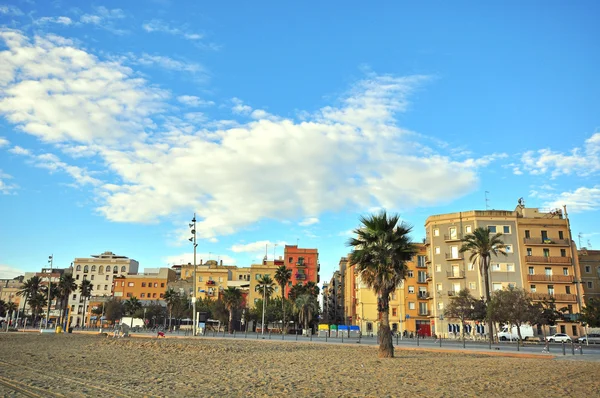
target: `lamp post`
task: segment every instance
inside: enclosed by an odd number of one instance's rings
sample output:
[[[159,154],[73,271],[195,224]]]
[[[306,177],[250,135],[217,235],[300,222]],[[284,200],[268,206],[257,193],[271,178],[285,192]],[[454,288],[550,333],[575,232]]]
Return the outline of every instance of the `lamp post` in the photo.
[[[265,314],[266,296],[266,284],[263,284],[263,304],[262,319],[262,323],[261,332],[262,336],[264,336],[265,322]]]
[[[196,218],[194,212],[194,216],[190,225],[189,223],[189,227],[192,228],[191,232],[193,236],[189,239],[193,244],[193,264],[194,268],[193,273],[193,294],[192,298],[193,318],[193,335],[196,336],[197,330],[197,322],[196,303],[197,289],[196,285],[197,281],[196,280],[197,276],[196,273],[197,269],[196,264],[196,252],[197,248],[196,237]]]
[[[51,301],[51,283],[53,264],[53,255],[50,255],[49,258],[48,262],[50,265],[50,273],[48,279],[48,306],[46,318],[46,327],[47,329],[49,324],[49,320]]]

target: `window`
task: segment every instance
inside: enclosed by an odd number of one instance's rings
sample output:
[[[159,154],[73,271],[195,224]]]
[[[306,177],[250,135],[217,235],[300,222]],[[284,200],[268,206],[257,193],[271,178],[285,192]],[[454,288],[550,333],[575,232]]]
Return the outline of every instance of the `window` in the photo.
[[[471,225],[467,225],[465,228],[465,232],[468,234],[472,233],[472,227]]]
[[[145,293],[141,293],[140,298],[145,298]]]
[[[96,270],[96,266],[94,265],[92,265],[91,270],[91,272],[95,272]]]
[[[104,285],[104,289],[105,291],[108,290],[108,285]]]
[[[219,282],[223,282],[223,277],[219,277],[218,281],[219,279]]]
[[[492,285],[492,289],[493,291],[497,291],[502,290],[502,284],[500,283],[493,283]]]
[[[492,271],[500,271],[500,264],[496,263],[497,264],[492,264]]]
[[[476,282],[469,282],[469,289],[472,291],[476,290]]]
[[[103,273],[104,269],[104,267],[103,266],[99,266],[98,272],[101,273]]]
[[[525,230],[525,238],[530,238],[530,232],[529,230]]]
[[[152,296],[154,298],[156,298],[156,293],[153,293]]]
[[[587,265],[585,267],[585,273],[590,273],[591,271],[591,267]]]
[[[536,291],[536,285],[530,285],[530,291],[533,293],[537,292]]]
[[[141,285],[141,287],[146,287],[146,282],[142,282]]]
[[[417,266],[420,267],[426,267],[426,256],[421,256],[421,255],[417,257],[418,263],[417,261]]]
[[[510,234],[511,232],[510,226],[503,226],[503,233],[506,234]]]
[[[410,310],[414,310],[416,307],[414,302],[409,302],[408,305],[409,303],[409,308]]]
[[[76,280],[79,280],[80,279],[80,275],[78,273],[76,276]]]
[[[587,286],[589,289],[593,289],[593,282],[591,281],[587,281]]]
[[[490,233],[496,233],[497,231],[497,230],[496,226],[488,226],[488,229]]]
[[[543,251],[543,256],[546,257],[550,257],[550,250],[548,248],[544,248]]]
[[[439,229],[434,229],[433,232],[433,236],[439,236]]]
[[[391,300],[396,300],[396,293],[392,293],[391,296]]]
[[[473,271],[474,269],[474,265],[473,263],[469,263],[467,267],[467,268],[469,271]]]
[[[441,253],[440,247],[435,247],[434,251],[436,255]]]
[[[121,286],[124,287],[125,286],[125,282],[121,282]]]
[[[529,267],[528,270],[529,275],[534,275],[534,267]]]
[[[532,248],[527,248],[527,256],[532,256]]]
[[[444,307],[443,302],[439,301],[441,302],[438,302],[437,306],[439,310],[443,310]]]
[[[396,317],[397,315],[397,308],[392,308],[392,316]]]
[[[109,279],[109,275],[106,275],[105,278],[106,281],[110,280]]]
[[[436,272],[441,272],[441,266],[440,264],[436,264],[435,267]]]
[[[128,287],[133,287],[134,286],[134,282],[128,282]]]
[[[412,278],[414,277],[414,273],[413,270],[408,270],[407,272],[407,276],[408,278]]]
[[[566,257],[566,249],[560,249],[561,255],[561,257]]]
[[[260,280],[262,276],[261,274],[256,274],[255,277],[256,280]]]
[[[76,270],[77,271],[81,271],[81,265],[77,265]]]
[[[413,294],[415,293],[415,289],[414,286],[408,286],[408,292],[409,294]]]
[[[426,283],[427,276],[425,271],[418,271],[418,282],[421,283]]]
[[[76,300],[77,296],[78,295],[74,294],[73,293],[72,300]]]
[[[436,290],[439,292],[443,291],[442,290],[442,285],[443,284],[440,283],[436,284]]]
[[[160,293],[160,298],[163,298],[164,296],[164,294],[162,293]]]
[[[132,297],[132,293],[130,292],[126,294],[126,298],[127,297],[131,298]]]
[[[165,283],[161,283],[161,288],[164,288],[165,287]]]
[[[559,231],[558,234],[559,232],[559,239],[562,239],[560,240],[564,239],[564,235],[563,231]]]
[[[552,285],[548,285],[548,294],[550,295],[554,295],[555,291],[554,290],[554,286]]]
[[[577,326],[576,325],[572,325],[572,334],[573,336],[577,336],[578,334],[577,330]]]
[[[505,245],[505,249],[506,253],[513,253],[513,250],[512,245]]]
[[[92,274],[91,276],[91,280],[94,280],[95,276],[95,275]]]
[[[515,267],[514,264],[507,264],[507,272],[513,272],[515,271]]]
[[[563,275],[567,276],[569,275],[568,270],[568,268],[563,268]]]
[[[158,283],[154,283],[154,288],[157,288],[158,287]],[[149,287],[150,287],[150,286],[149,285]]]
[[[113,273],[118,273],[118,268],[119,267],[115,266],[113,268]]]
[[[293,263],[293,257],[289,257],[288,260],[289,263]]]
[[[203,281],[203,277],[201,276],[199,276],[198,279],[199,282],[202,282]]]
[[[570,286],[566,286],[565,289],[565,293],[567,294],[571,294]]]
[[[96,290],[100,290],[100,285],[97,285]]]
[[[121,267],[121,272],[126,272],[126,267],[124,266]]]
[[[550,267],[546,267],[545,270],[545,275],[547,276],[551,276],[552,274],[552,269]]]
[[[87,273],[89,272],[89,266],[85,265],[87,266],[84,266],[84,271],[82,272]]]

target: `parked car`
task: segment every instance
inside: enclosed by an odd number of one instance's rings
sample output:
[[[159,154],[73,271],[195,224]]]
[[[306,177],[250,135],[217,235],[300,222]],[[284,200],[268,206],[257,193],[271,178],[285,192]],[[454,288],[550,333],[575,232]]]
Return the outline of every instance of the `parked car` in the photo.
[[[546,339],[549,342],[571,342],[572,340],[570,336],[564,333],[557,333],[551,336],[547,336]]]
[[[592,333],[591,333],[586,336],[579,337],[577,341],[580,343],[587,343],[589,340],[589,344],[600,344],[600,334]]]

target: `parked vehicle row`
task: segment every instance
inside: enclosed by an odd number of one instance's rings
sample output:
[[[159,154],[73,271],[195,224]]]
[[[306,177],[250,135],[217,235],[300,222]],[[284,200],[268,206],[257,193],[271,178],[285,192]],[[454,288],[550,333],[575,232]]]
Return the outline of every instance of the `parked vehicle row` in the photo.
[[[595,344],[600,344],[600,334],[592,333],[591,333],[586,336],[579,337],[577,341],[580,343],[584,343]]]

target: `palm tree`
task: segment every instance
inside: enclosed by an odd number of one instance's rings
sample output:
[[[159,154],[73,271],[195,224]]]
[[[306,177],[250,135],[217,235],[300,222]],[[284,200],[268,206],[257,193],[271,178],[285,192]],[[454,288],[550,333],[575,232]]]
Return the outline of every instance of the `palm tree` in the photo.
[[[60,323],[62,326],[63,321],[66,317],[68,305],[68,300],[71,293],[77,289],[76,282],[71,274],[64,274],[60,276],[57,288],[58,290],[58,297],[61,303],[61,319]]]
[[[266,302],[270,296],[273,292],[273,287],[274,281],[267,275],[263,275],[258,281],[258,283],[255,289],[258,291],[263,290],[263,305],[262,318],[261,331],[264,336],[264,332],[265,326],[264,324],[265,320],[265,316]]]
[[[471,252],[470,261],[478,264],[480,273],[484,279],[486,301],[488,305],[491,299],[490,280],[490,276],[489,272],[491,255],[498,256],[499,253],[507,256],[505,245],[501,238],[502,233],[491,234],[488,228],[484,227],[479,227],[474,230],[472,234],[468,234],[461,240],[463,244],[459,251],[462,253],[467,252]],[[493,329],[492,316],[488,316],[488,325],[490,344],[493,342]]]
[[[9,301],[9,302],[5,304],[5,308],[7,321],[7,331],[8,329],[9,323],[12,318],[13,318],[14,314],[14,313],[17,309],[17,305],[13,302]]]
[[[242,294],[240,290],[235,287],[229,286],[223,293],[223,301],[225,305],[229,312],[229,333],[233,333],[233,318],[234,310],[240,306],[242,302]]]
[[[296,299],[294,303],[298,312],[299,319],[299,323],[303,326],[304,329],[308,330],[314,314],[318,312],[319,306],[316,297],[310,294],[303,294]]]
[[[169,288],[165,293],[163,298],[165,301],[167,305],[169,312],[169,330],[171,330],[172,314],[173,309],[174,305],[178,302],[180,298],[178,293],[173,289]]]
[[[124,306],[125,311],[131,318],[131,325],[129,326],[133,327],[133,318],[135,313],[142,308],[142,305],[140,301],[134,296],[129,299],[130,300],[125,301]]]
[[[282,302],[282,333],[283,335],[286,328],[285,318],[286,314],[285,311],[285,307],[286,295],[285,294],[286,288],[291,278],[292,274],[292,270],[288,268],[284,265],[282,265],[277,268],[275,275],[275,279],[281,288]]]
[[[383,210],[378,214],[360,217],[362,226],[353,231],[357,236],[348,240],[348,245],[354,249],[351,258],[362,281],[370,288],[374,290],[378,297],[378,310],[381,318],[379,357],[393,357],[394,353],[389,318],[389,298],[403,280],[407,269],[406,264],[417,252],[409,237],[412,227],[403,222],[398,225],[400,218],[398,214],[389,215]]]
[[[29,279],[25,281],[21,289],[16,294],[24,297],[23,306],[23,311],[25,311],[25,308],[30,298],[36,294],[40,292],[41,286],[41,280],[38,276],[34,276]]]
[[[32,326],[35,325],[36,320],[38,315],[43,309],[43,307],[47,305],[47,300],[44,294],[40,293],[41,292],[37,292],[29,297],[28,302],[30,307],[32,311]]]
[[[305,288],[306,292],[316,297],[318,297],[320,290],[318,286],[315,282],[311,281],[310,281],[306,283]]]
[[[92,282],[86,279],[83,279],[81,284],[79,287],[79,291],[81,296],[84,300],[83,307],[83,313],[82,326],[85,327],[86,325],[86,318],[87,312],[86,310],[87,300],[92,296],[93,286]]]

